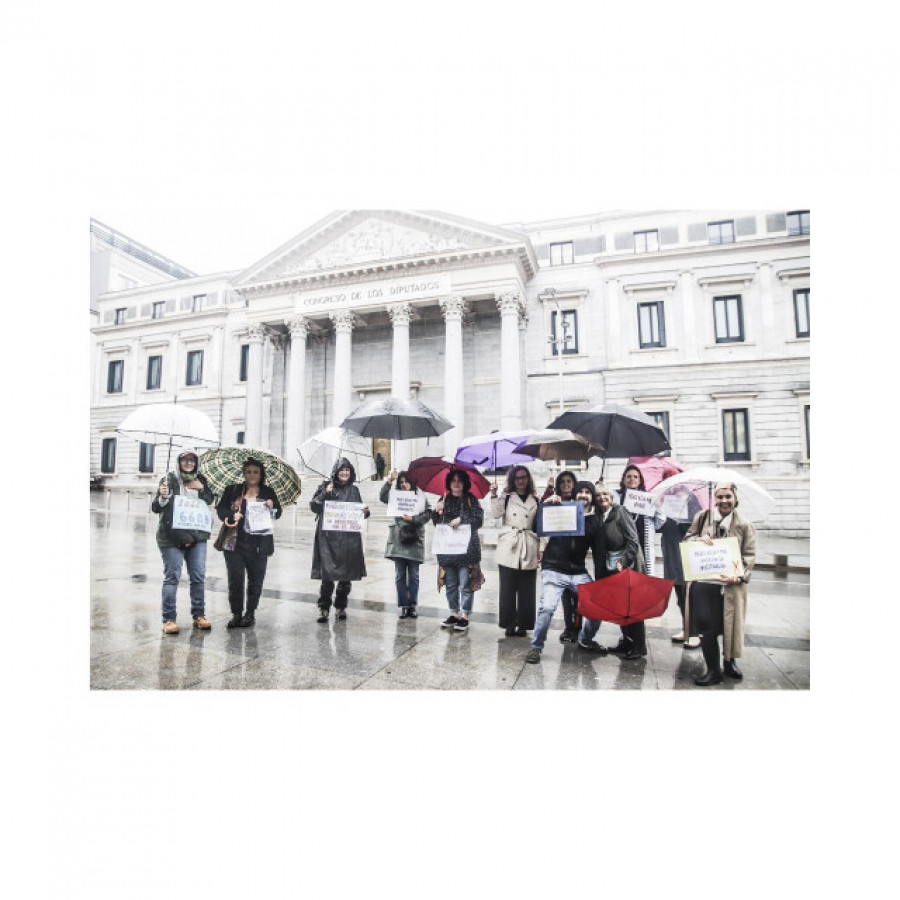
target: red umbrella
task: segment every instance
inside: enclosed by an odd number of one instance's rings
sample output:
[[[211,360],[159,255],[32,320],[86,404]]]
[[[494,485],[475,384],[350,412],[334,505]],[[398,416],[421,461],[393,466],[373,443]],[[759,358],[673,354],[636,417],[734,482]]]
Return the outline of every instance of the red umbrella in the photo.
[[[446,479],[448,472],[452,469],[458,469],[467,473],[471,482],[471,492],[477,499],[481,499],[487,495],[490,489],[490,482],[472,467],[464,464],[448,461],[438,457],[422,457],[412,462],[407,469],[408,478],[421,489],[426,492],[439,495],[447,494]]]
[[[625,625],[662,615],[666,608],[675,581],[647,576],[630,569],[625,570],[597,581],[578,585],[578,612],[587,618]]]
[[[684,467],[672,458],[651,456],[639,456],[629,458],[625,467],[634,466],[640,470],[644,480],[645,490],[649,492],[657,485],[667,478],[684,471]]]

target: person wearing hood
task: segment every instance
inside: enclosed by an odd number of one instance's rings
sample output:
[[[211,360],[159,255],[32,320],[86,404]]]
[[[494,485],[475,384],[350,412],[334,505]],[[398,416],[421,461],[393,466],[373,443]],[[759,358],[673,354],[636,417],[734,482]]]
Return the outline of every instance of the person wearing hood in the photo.
[[[333,594],[337,620],[346,620],[346,613],[352,581],[361,580],[367,574],[363,552],[362,534],[356,532],[342,531],[322,531],[322,518],[325,502],[363,503],[357,484],[355,469],[347,458],[341,457],[334,465],[331,478],[323,482],[316,491],[309,505],[317,519],[313,550],[311,578],[321,581],[318,603],[319,611],[318,623],[328,623]],[[367,506],[363,508],[365,518],[369,518],[370,512]]]
[[[526,663],[539,664],[551,620],[560,601],[567,594],[574,596],[576,604],[578,585],[591,582],[586,566],[586,557],[589,549],[593,556],[595,572],[603,569],[606,553],[604,536],[598,517],[595,513],[596,499],[593,483],[587,481],[575,482],[573,498],[584,505],[584,534],[580,536],[557,536],[549,538],[540,556],[542,569],[541,580],[541,595],[531,648],[526,658]],[[603,653],[607,650],[593,639],[600,622],[590,633],[586,633],[594,623],[584,618],[582,633],[578,638],[578,647],[591,653]],[[545,504],[557,504],[563,501],[557,493],[546,499]]]
[[[209,532],[198,529],[173,529],[174,498],[178,496],[198,499],[208,504],[212,503],[213,495],[204,476],[198,473],[198,456],[194,450],[185,450],[177,456],[176,467],[161,481],[150,509],[159,516],[156,538],[163,562],[164,574],[162,589],[162,629],[164,634],[177,634],[179,630],[176,620],[176,595],[183,567],[186,563],[190,584],[191,613],[194,627],[203,630],[211,629],[211,625],[205,616],[205,570]]]
[[[738,542],[744,573],[737,575],[737,563],[734,575],[719,575],[711,580],[688,582],[685,635],[699,634],[707,672],[694,678],[695,684],[703,687],[723,682],[723,676],[718,637],[723,634],[724,674],[738,681],[744,677],[735,660],[743,653],[748,581],[756,558],[757,542],[755,527],[737,513],[739,503],[736,486],[731,482],[718,484],[715,490],[715,509],[697,512],[684,541],[701,540],[710,545],[715,538],[735,537]]]
[[[270,511],[272,518],[281,517],[282,507],[273,489],[266,484],[265,465],[250,455],[242,464],[243,482],[227,486],[216,508],[219,519],[229,525],[237,526],[231,538],[227,539],[223,554],[227,570],[229,602],[232,618],[227,624],[226,628],[247,627],[255,624],[255,612],[259,604],[269,557],[274,554],[274,540],[270,524],[268,530],[257,532],[251,531],[247,510],[248,501],[263,503]],[[244,612],[245,580],[246,584],[246,613]]]

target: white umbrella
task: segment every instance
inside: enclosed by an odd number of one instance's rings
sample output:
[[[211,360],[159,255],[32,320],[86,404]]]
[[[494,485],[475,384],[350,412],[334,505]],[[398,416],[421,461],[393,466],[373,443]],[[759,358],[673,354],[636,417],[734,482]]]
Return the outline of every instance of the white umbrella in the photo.
[[[160,404],[142,405],[128,415],[115,430],[120,433],[139,442],[157,445],[169,445],[168,469],[172,447],[205,449],[219,446],[220,442],[217,430],[211,419],[203,412],[185,404]]]
[[[336,426],[324,429],[302,443],[298,449],[300,469],[326,477],[330,477],[335,463],[341,456],[346,457],[353,465],[356,471],[357,480],[363,480],[370,477],[377,471],[373,457],[371,440],[348,429]]]
[[[662,511],[665,505],[666,513],[670,518],[687,520],[691,518],[691,509],[707,508],[713,502],[713,493],[717,484],[728,481],[735,485],[738,503],[737,513],[744,519],[760,521],[765,519],[775,506],[775,499],[764,489],[755,482],[738,471],[727,468],[707,466],[689,469],[664,480],[650,492],[653,504]]]

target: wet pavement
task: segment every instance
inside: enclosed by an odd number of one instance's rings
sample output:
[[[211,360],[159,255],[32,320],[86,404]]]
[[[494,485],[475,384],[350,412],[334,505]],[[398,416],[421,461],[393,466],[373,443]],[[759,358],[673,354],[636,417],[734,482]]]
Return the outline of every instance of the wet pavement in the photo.
[[[644,660],[627,661],[615,655],[592,655],[560,641],[562,610],[556,612],[540,665],[525,664],[530,638],[507,638],[497,626],[497,575],[490,546],[484,552],[485,585],[477,594],[469,632],[462,634],[439,628],[447,613],[443,594],[436,593],[436,566],[432,558],[422,565],[418,619],[398,619],[392,562],[382,557],[388,527],[374,482],[361,486],[373,513],[365,539],[368,578],[353,585],[347,620],[316,624],[318,583],[309,578],[314,520],[306,504],[288,509],[277,527],[275,555],[270,560],[255,627],[228,631],[224,626],[230,617],[224,561],[210,544],[207,563],[206,611],[213,630],[201,633],[191,627],[186,571],[178,591],[179,635],[163,636],[160,630],[161,561],[155,541],[156,516],[150,513],[146,496],[91,493],[91,592],[90,681],[92,689],[333,690],[537,690],[550,689],[699,690],[691,679],[704,670],[701,653],[672,643],[670,636],[680,630],[680,616],[673,598],[664,616],[647,622],[648,654]],[[809,688],[809,574],[761,567],[750,585],[745,653],[740,662],[745,677],[705,690],[805,690]],[[760,533],[761,560],[770,561],[787,546],[800,565],[808,565],[809,543],[793,539],[770,539]],[[619,627],[605,623],[596,638],[604,645],[617,642]]]

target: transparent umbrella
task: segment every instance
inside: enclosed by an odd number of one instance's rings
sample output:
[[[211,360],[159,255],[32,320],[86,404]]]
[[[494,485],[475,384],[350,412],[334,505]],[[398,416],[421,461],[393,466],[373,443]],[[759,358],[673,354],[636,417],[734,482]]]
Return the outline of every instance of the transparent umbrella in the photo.
[[[117,432],[143,443],[158,445],[168,445],[169,449],[166,468],[170,465],[172,448],[208,449],[219,446],[220,442],[217,430],[211,419],[201,411],[185,404],[160,404],[141,405],[127,416],[117,428]]]
[[[372,476],[376,471],[375,461],[373,457],[371,440],[345,428],[333,426],[321,431],[304,441],[298,449],[301,470],[314,473],[327,478],[331,476],[334,464],[342,456],[347,458],[353,465],[356,471],[357,480],[363,480]]]

